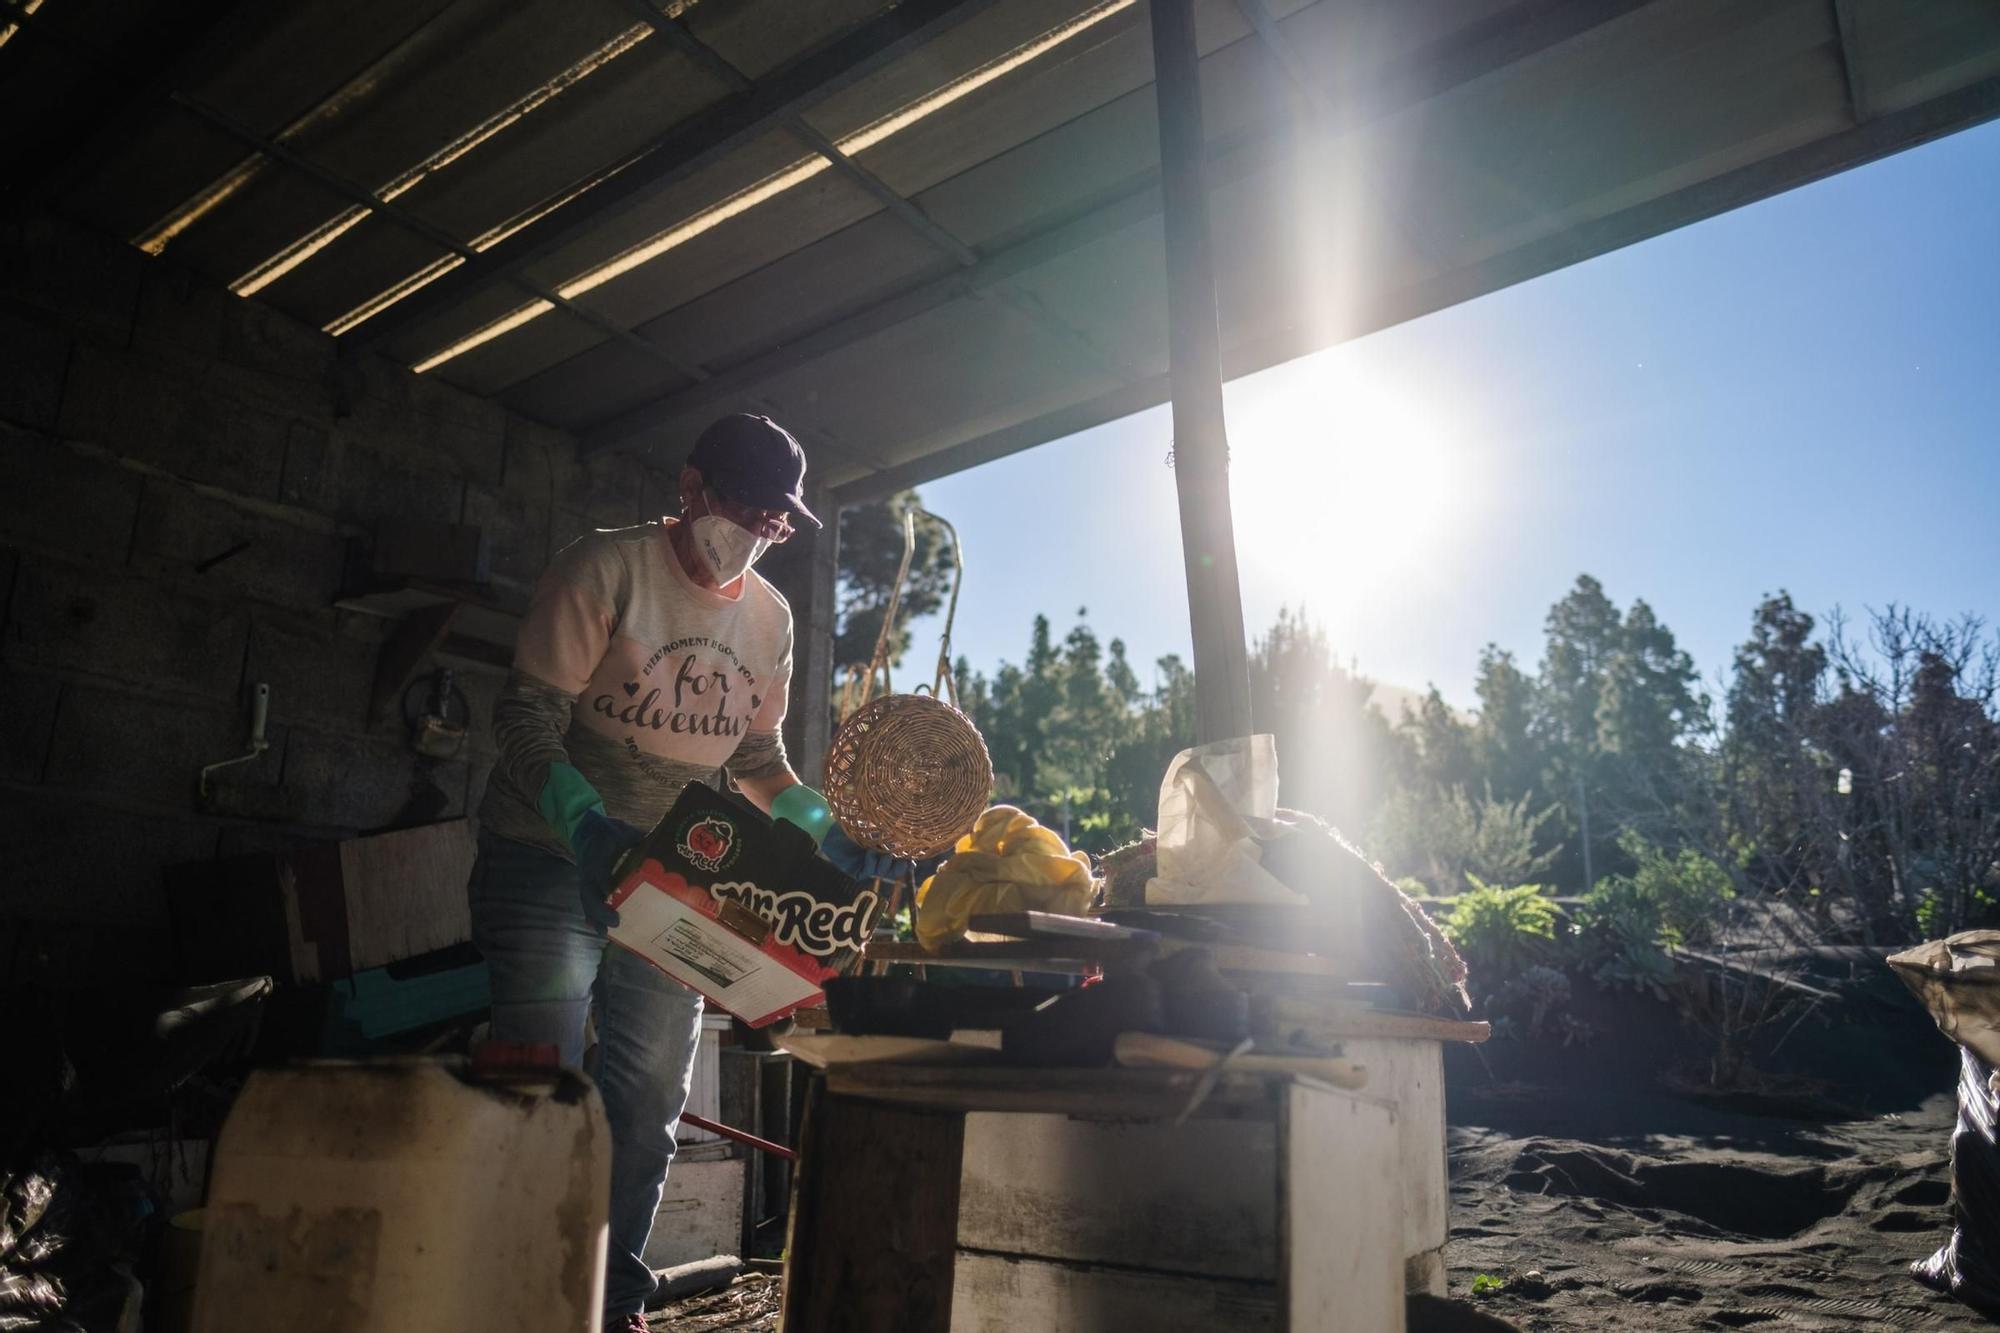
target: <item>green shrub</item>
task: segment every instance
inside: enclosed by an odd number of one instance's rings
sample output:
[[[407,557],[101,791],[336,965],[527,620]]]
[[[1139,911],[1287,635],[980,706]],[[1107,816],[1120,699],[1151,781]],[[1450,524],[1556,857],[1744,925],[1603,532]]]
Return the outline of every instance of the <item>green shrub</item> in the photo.
[[[1730,874],[1712,859],[1689,849],[1673,855],[1631,832],[1620,839],[1620,846],[1636,863],[1632,874],[1607,876],[1591,887],[1577,913],[1580,955],[1584,970],[1601,984],[1668,999],[1675,980],[1673,949],[1711,944],[1719,936],[1727,904],[1735,895]]]
[[[1504,889],[1469,876],[1472,887],[1451,900],[1449,911],[1440,923],[1442,931],[1467,958],[1472,981],[1482,992],[1490,994],[1543,959],[1553,946],[1558,910],[1543,886],[1529,884]]]
[[[1604,880],[1588,895],[1579,913],[1580,950],[1585,970],[1603,986],[1639,992],[1668,1000],[1674,979],[1674,965],[1657,904],[1633,890],[1632,881],[1622,876]]]
[[[1658,915],[1662,942],[1669,947],[1704,946],[1716,940],[1727,903],[1736,895],[1729,873],[1713,859],[1687,848],[1673,856],[1638,835],[1629,832],[1620,838],[1620,847],[1635,860],[1635,869],[1629,878],[1632,894],[1651,902]]]
[[[1489,1013],[1511,1019],[1517,1035],[1538,1040],[1560,1034],[1571,996],[1570,980],[1561,971],[1545,965],[1535,965],[1527,968],[1498,989],[1489,1000]]]

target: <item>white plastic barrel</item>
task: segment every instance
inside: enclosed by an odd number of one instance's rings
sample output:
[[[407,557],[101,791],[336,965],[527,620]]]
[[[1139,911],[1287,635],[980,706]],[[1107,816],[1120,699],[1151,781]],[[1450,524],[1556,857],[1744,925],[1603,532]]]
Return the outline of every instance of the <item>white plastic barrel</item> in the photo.
[[[307,1328],[317,1333],[400,1333],[411,1330],[479,1329],[482,1333],[595,1333],[602,1315],[611,1134],[595,1088],[581,1074],[544,1070],[475,1079],[462,1061],[412,1060],[324,1063],[256,1072],[247,1082],[220,1136],[206,1212],[192,1327],[198,1333]]]

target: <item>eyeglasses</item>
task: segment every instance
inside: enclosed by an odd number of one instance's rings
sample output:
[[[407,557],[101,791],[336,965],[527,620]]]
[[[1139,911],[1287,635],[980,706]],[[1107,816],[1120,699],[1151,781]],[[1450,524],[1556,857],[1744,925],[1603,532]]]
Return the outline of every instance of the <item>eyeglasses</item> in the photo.
[[[711,512],[745,529],[760,538],[776,544],[787,540],[794,532],[789,511],[758,508],[741,504],[724,497],[711,487],[705,489],[705,495]]]

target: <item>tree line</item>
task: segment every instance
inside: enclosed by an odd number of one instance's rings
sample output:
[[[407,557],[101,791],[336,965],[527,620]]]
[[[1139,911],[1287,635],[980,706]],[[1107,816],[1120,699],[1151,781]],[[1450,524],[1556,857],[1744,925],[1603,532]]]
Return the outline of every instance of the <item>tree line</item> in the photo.
[[[1532,669],[1493,644],[1479,652],[1473,710],[1454,710],[1434,688],[1390,715],[1375,701],[1375,684],[1339,655],[1305,610],[1285,610],[1251,645],[1254,725],[1277,736],[1283,804],[1333,821],[1396,875],[1444,896],[1474,885],[1541,883],[1578,895],[1610,879],[1647,874],[1719,877],[1715,893],[1782,901],[1835,936],[1891,943],[1987,923],[2000,913],[2000,639],[1976,616],[1945,619],[1896,605],[1852,623],[1836,612],[1821,622],[1779,591],[1752,609],[1748,633],[1712,695],[1673,633],[1642,598],[1622,607],[1587,573],[1549,608],[1539,660]],[[1101,640],[1082,607],[1060,638],[1047,615],[1033,617],[1023,659],[980,671],[960,657],[954,672],[961,700],[993,753],[997,799],[1020,805],[1093,853],[1133,840],[1152,822],[1165,764],[1194,740],[1194,674],[1177,655],[1136,667],[1120,639]],[[910,494],[843,515],[840,662],[866,665],[900,554],[900,512]],[[919,556],[902,602],[912,617],[935,610],[948,586],[949,554],[940,534],[920,527]]]

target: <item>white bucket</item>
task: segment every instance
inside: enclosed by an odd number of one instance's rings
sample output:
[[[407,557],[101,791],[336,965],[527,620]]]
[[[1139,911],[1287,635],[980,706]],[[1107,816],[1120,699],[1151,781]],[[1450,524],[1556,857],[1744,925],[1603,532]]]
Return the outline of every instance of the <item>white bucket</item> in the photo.
[[[328,1062],[254,1073],[221,1131],[207,1207],[192,1326],[196,1333],[308,1327],[319,1333],[373,1333],[462,1328],[491,1333],[595,1333],[602,1315],[611,1138],[600,1098],[587,1079],[572,1072],[546,1071],[474,1082],[462,1061],[420,1060]]]

